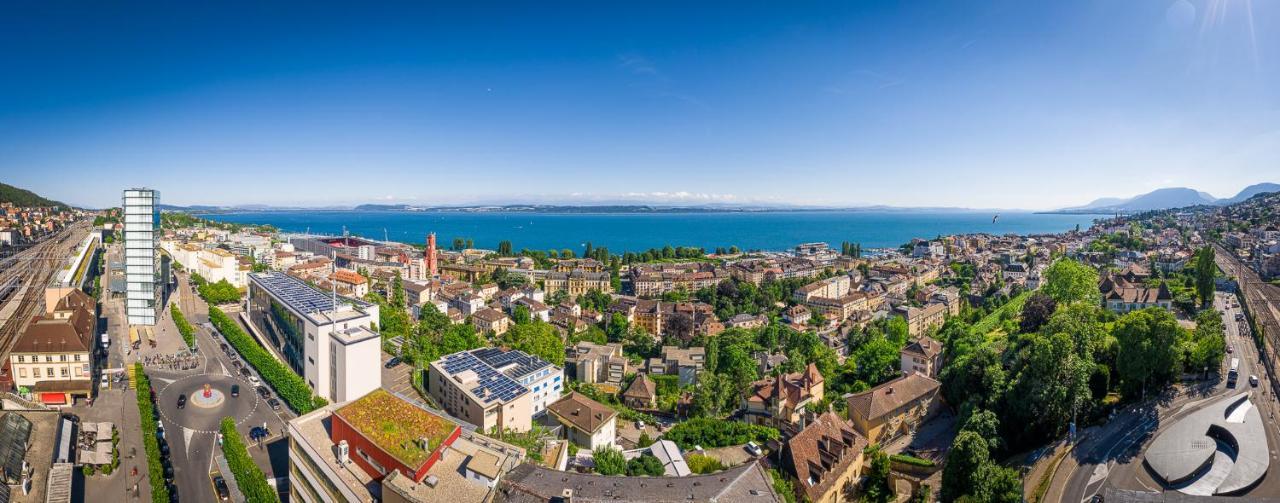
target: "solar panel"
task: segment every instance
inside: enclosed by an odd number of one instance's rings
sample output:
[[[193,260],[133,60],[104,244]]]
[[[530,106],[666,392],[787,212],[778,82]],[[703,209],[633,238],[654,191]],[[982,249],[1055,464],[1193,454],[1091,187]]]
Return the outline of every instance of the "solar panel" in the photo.
[[[479,358],[472,352],[465,351],[445,356],[443,366],[446,373],[453,375],[470,370],[477,375],[476,386],[468,391],[478,397],[487,404],[497,400],[508,401],[530,392],[527,388],[503,373],[499,372],[486,361]],[[501,352],[495,348],[486,348],[496,351]],[[485,355],[492,357],[491,351]]]
[[[312,314],[333,309],[333,299],[330,293],[323,292],[294,277],[285,274],[284,273],[254,273],[250,275],[256,282],[273,295],[289,306],[305,314]],[[358,307],[367,307],[367,303],[339,296],[339,304],[352,304]]]

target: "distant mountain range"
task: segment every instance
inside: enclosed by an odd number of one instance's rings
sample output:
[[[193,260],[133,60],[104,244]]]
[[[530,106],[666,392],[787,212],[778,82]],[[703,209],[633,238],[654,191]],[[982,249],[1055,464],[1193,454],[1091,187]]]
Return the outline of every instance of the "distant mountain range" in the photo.
[[[1084,206],[1064,208],[1053,213],[1096,213],[1103,214],[1136,212],[1177,208],[1201,205],[1225,205],[1243,201],[1261,193],[1280,192],[1280,184],[1272,183],[1258,183],[1245,188],[1233,197],[1219,199],[1205,192],[1183,187],[1164,188],[1129,198],[1100,198]]]
[[[0,202],[8,202],[20,207],[41,206],[39,207],[50,206],[65,208],[69,206],[61,202],[47,199],[27,190],[15,187],[4,183],[0,183]]]

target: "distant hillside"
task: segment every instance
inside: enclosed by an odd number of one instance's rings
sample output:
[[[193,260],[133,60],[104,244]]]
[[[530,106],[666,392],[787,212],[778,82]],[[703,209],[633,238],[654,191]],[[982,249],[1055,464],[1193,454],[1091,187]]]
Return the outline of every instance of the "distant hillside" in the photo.
[[[67,207],[69,206],[61,202],[47,199],[27,190],[18,188],[4,183],[0,183],[0,202],[8,202],[20,207],[33,206],[46,206]]]
[[[1218,204],[1229,204],[1244,201],[1258,194],[1280,192],[1280,184],[1272,183],[1260,183],[1246,187],[1234,197],[1228,199],[1220,200]]]
[[[1101,198],[1083,206],[1067,208],[1057,211],[1063,213],[1126,213],[1177,208],[1201,205],[1225,205],[1246,200],[1257,194],[1272,192],[1280,192],[1280,184],[1270,183],[1259,183],[1247,187],[1231,198],[1219,199],[1207,193],[1184,187],[1164,188],[1130,198]]]

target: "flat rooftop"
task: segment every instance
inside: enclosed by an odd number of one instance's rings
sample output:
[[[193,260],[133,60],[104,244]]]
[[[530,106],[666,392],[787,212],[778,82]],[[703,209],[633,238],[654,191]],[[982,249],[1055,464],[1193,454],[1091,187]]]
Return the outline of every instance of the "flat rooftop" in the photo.
[[[364,315],[362,309],[369,307],[369,303],[355,299],[338,296],[336,313],[334,309],[335,305],[332,293],[319,290],[299,279],[280,272],[249,273],[250,281],[258,285],[290,308],[306,316],[318,325]]]
[[[534,358],[547,366],[551,365],[535,357],[530,357],[522,352],[515,350],[506,351],[512,356],[502,356],[495,353],[503,352],[495,348],[485,348],[479,350],[465,351],[447,355],[433,364],[456,382],[477,400],[487,405],[496,401],[506,402],[529,393],[529,389],[515,380],[509,373],[524,369],[534,364],[521,359],[521,357]],[[505,368],[501,370],[488,362],[502,363]]]
[[[339,408],[334,413],[381,449],[410,467],[419,468],[436,451],[440,449],[447,438],[459,429],[458,425],[440,416],[418,407],[380,388]],[[425,438],[428,442],[428,449],[424,449],[419,440]]]

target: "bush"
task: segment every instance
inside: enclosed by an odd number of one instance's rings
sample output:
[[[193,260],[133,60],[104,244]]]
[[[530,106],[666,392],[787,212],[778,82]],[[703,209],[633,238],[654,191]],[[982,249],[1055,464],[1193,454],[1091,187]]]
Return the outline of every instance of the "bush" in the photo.
[[[932,467],[936,466],[936,463],[930,460],[903,454],[895,454],[890,456],[890,460],[894,462],[915,466],[924,467]]]
[[[179,332],[189,349],[195,345],[194,329],[188,322],[176,303],[171,304],[171,314]]]
[[[230,284],[227,280],[223,279],[216,283],[204,283],[197,287],[198,294],[210,305],[225,304],[239,301],[241,297],[241,293],[234,285]]]
[[[647,453],[627,461],[626,470],[628,476],[651,476],[655,477],[664,475],[665,470],[661,461],[651,454]]]
[[[593,459],[596,473],[604,475],[624,475],[627,471],[628,465],[627,461],[618,449],[606,446],[597,449],[593,451]]]
[[[147,473],[151,491],[151,498],[153,503],[168,503],[169,499],[168,487],[163,477],[163,466],[161,462],[157,431],[154,405],[151,399],[151,386],[141,364],[137,362],[134,366],[135,376],[135,387],[141,428],[147,459]]]
[[[229,467],[240,490],[248,502],[273,502],[278,501],[277,495],[267,481],[263,473],[251,458],[243,441],[236,429],[234,420],[229,417],[224,417],[221,423],[220,431],[222,435],[222,451]]]
[[[696,474],[707,474],[717,472],[724,469],[723,464],[717,459],[709,456],[697,454],[691,454],[686,458],[686,462],[692,472]]]
[[[779,431],[774,428],[733,421],[726,421],[710,418],[696,418],[678,424],[666,433],[662,438],[675,442],[683,449],[690,449],[697,445],[707,448],[721,447],[746,444],[751,441],[761,444],[769,440],[774,440],[780,437]]]
[[[276,359],[247,334],[229,317],[216,307],[209,307],[209,320],[223,336],[240,354],[279,395],[289,407],[300,415],[308,413],[328,403],[324,399],[314,396],[304,380],[284,364]]]

